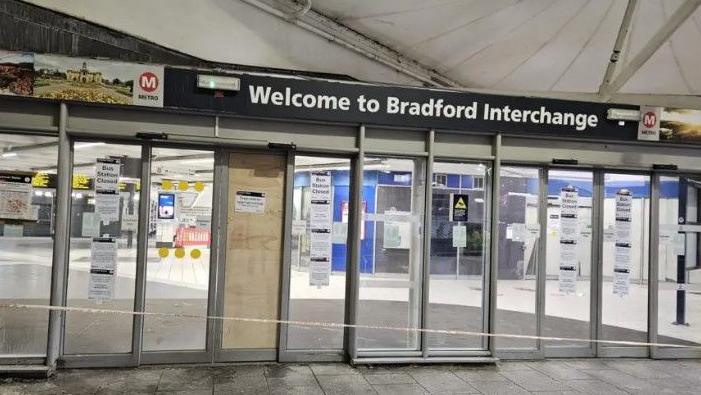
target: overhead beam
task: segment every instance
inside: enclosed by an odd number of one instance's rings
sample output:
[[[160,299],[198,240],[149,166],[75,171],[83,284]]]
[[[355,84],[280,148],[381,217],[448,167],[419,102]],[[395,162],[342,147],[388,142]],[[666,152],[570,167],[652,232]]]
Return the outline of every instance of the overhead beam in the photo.
[[[668,21],[658,30],[648,42],[620,72],[607,88],[607,95],[618,92],[625,84],[649,59],[671,36],[684,21],[686,21],[701,4],[701,0],[686,0],[672,15]]]
[[[421,82],[427,86],[459,88],[462,84],[411,58],[326,16],[314,10],[314,8],[306,9],[309,3],[303,4],[293,0],[241,0],[247,3],[286,21],[369,58]]]
[[[601,84],[599,88],[599,94],[606,97],[609,93],[610,84],[614,74],[617,65],[620,58],[620,54],[626,41],[630,28],[635,10],[637,6],[638,0],[629,0],[619,29],[611,56]]]

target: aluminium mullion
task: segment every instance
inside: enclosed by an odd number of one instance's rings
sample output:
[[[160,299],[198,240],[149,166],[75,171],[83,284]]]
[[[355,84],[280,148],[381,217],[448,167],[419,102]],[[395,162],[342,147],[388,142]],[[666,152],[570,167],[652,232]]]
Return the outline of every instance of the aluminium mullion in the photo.
[[[489,332],[489,318],[490,320],[489,309],[490,304],[489,295],[490,291],[491,253],[489,246],[491,245],[492,231],[490,217],[491,219],[492,201],[491,199],[492,187],[494,180],[493,165],[491,169],[487,166],[485,172],[484,198],[485,204],[485,209],[483,219],[485,228],[484,233],[485,239],[482,246],[483,258],[482,290],[481,294],[482,302],[482,315],[481,332]],[[489,346],[489,336],[481,336],[482,349],[488,350]]]
[[[219,195],[217,201],[218,210],[222,213],[217,219],[219,231],[217,236],[219,241],[217,244],[217,259],[215,263],[217,267],[216,292],[214,296],[215,316],[222,317],[224,314],[224,299],[227,247],[226,243],[228,231],[229,189],[229,163],[232,153],[227,150],[222,150],[219,155],[220,162],[215,170],[219,178],[214,180],[220,184]],[[227,354],[223,349],[223,319],[217,319],[214,325],[213,348],[213,362],[219,362],[225,359]]]
[[[291,251],[291,244],[294,184],[295,152],[290,150],[287,153],[285,180],[284,200],[283,258],[280,280],[280,318],[283,322],[289,320],[290,289]],[[278,356],[279,362],[286,362],[289,360],[288,351],[288,325],[282,322],[278,327],[279,333]]]
[[[604,170],[596,170],[594,174],[594,194],[592,204],[596,209],[595,224],[597,231],[597,239],[592,241],[597,244],[596,255],[593,264],[596,264],[596,277],[591,280],[595,282],[596,296],[596,314],[595,318],[596,326],[595,340],[602,340],[603,336],[603,272],[604,214],[604,201],[605,183]],[[602,344],[597,342],[595,346],[595,355],[598,357],[604,357],[604,348]]]
[[[424,197],[424,214],[422,231],[423,235],[423,249],[421,269],[422,278],[420,294],[421,296],[420,319],[419,320],[421,329],[428,328],[428,322],[429,298],[430,276],[431,231],[432,215],[432,190],[435,132],[432,128],[426,135],[427,140],[426,145],[428,156],[425,164]],[[421,331],[420,340],[423,359],[429,357],[428,332]]]
[[[599,311],[600,297],[598,283],[599,274],[601,270],[599,263],[601,261],[599,258],[602,245],[599,241],[603,242],[602,229],[598,226],[603,217],[603,207],[598,202],[599,191],[602,189],[601,184],[601,173],[595,169],[592,173],[592,203],[591,226],[592,235],[590,249],[590,304],[589,308],[590,326],[590,339],[597,339],[598,327],[600,320]],[[588,345],[593,357],[597,355],[597,344],[593,342]]]
[[[73,156],[72,144],[67,133],[68,111],[67,103],[61,102],[59,116],[59,139],[58,143],[56,205],[54,239],[50,291],[50,306],[66,306],[66,298],[68,274],[68,256],[70,236],[71,185]],[[65,311],[50,310],[49,314],[46,365],[51,369],[55,369],[57,361],[63,354],[63,344],[65,320]]]
[[[502,138],[501,134],[495,135],[493,148],[494,152],[493,173],[492,179],[491,202],[490,233],[489,237],[490,243],[490,249],[488,299],[488,333],[492,334],[496,334],[496,314],[498,263],[499,221],[500,186],[501,168]],[[496,356],[496,338],[488,337],[488,348],[492,356]]]
[[[358,322],[358,310],[360,277],[361,241],[360,236],[361,222],[363,219],[362,211],[363,201],[363,187],[365,150],[365,138],[366,128],[362,124],[358,129],[358,137],[357,139],[358,151],[353,168],[354,172],[352,193],[353,203],[350,208],[352,216],[351,221],[352,230],[351,253],[350,264],[346,272],[350,274],[348,279],[349,283],[348,286],[350,297],[347,297],[346,306],[347,311],[346,318],[347,322],[350,326],[347,331],[345,348],[351,361],[357,359],[358,355],[357,334],[356,328],[352,326]]]
[[[222,241],[226,231],[227,208],[222,203],[222,196],[225,195],[227,189],[225,184],[222,180],[222,174],[226,168],[226,157],[225,150],[219,149],[214,151],[215,158],[214,162],[213,187],[212,196],[213,194],[212,216],[213,220],[211,226],[212,242],[210,248],[212,252],[210,260],[210,271],[207,313],[210,316],[220,316],[217,307],[217,298],[222,288],[219,287],[220,267],[220,262],[223,249],[225,245]],[[222,320],[208,319],[206,326],[206,349],[209,354],[210,363],[215,361],[215,350],[217,346],[217,341],[221,339],[218,323]]]
[[[538,248],[538,256],[536,262],[536,335],[543,336],[544,319],[545,311],[546,266],[547,250],[547,223],[548,189],[548,168],[542,167],[539,169],[540,183],[539,199],[538,222],[539,237]],[[543,359],[545,352],[545,342],[541,339],[536,340],[536,354]]]
[[[134,312],[141,313],[145,311],[146,284],[147,280],[146,276],[147,270],[148,234],[150,214],[151,162],[151,152],[152,148],[150,144],[143,144],[141,154],[141,188],[139,194],[138,222],[135,285],[134,304],[133,306]],[[139,365],[141,361],[141,354],[143,347],[143,343],[144,315],[140,314],[133,315],[132,332],[132,360],[135,366]]]
[[[659,220],[660,178],[660,174],[656,172],[651,175],[650,212],[648,255],[649,253],[648,280],[648,343],[657,343],[658,337],[658,310],[659,304],[658,295],[659,251]],[[658,348],[650,345],[649,352],[651,358],[655,358],[657,355]]]

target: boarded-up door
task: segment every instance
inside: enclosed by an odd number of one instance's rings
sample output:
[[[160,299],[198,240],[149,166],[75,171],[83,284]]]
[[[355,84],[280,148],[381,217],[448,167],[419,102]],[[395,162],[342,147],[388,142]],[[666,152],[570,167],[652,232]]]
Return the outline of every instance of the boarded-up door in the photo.
[[[226,267],[225,272],[224,311],[225,316],[271,319],[279,319],[280,277],[282,262],[282,236],[284,216],[284,189],[286,158],[281,155],[252,153],[231,153],[229,160],[229,170]],[[222,347],[226,349],[277,349],[278,325],[273,323],[256,323],[226,320],[223,323],[223,338]]]

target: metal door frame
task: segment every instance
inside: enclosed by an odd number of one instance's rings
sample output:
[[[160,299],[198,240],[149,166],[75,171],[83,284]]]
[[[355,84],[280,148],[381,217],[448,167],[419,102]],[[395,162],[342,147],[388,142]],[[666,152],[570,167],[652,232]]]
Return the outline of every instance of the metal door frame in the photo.
[[[349,309],[351,278],[353,270],[352,257],[353,221],[355,210],[354,187],[356,175],[354,161],[354,155],[346,154],[311,151],[289,151],[286,176],[285,211],[285,221],[283,261],[281,289],[280,320],[285,321],[290,319],[290,283],[292,263],[291,252],[294,190],[295,156],[310,156],[324,158],[333,158],[348,160],[349,170],[349,200],[348,229],[346,243],[347,248],[345,273],[346,279],[343,303],[344,313],[344,323],[349,324]],[[288,324],[280,324],[278,362],[344,362],[347,358],[346,352],[349,341],[349,328],[343,328],[343,339],[340,349],[292,349],[288,347]]]
[[[284,301],[288,297],[283,293],[287,291],[286,280],[285,262],[289,260],[287,248],[290,242],[289,237],[291,230],[291,217],[288,213],[288,207],[292,202],[289,186],[293,179],[293,174],[289,171],[294,165],[294,149],[259,149],[243,148],[226,148],[220,150],[219,161],[215,170],[218,174],[218,199],[214,205],[218,206],[217,229],[217,274],[211,279],[216,285],[216,294],[212,303],[213,315],[217,317],[224,317],[225,302],[224,298],[225,280],[228,225],[229,193],[229,164],[231,155],[239,153],[249,153],[284,157],[286,161],[283,190],[283,221],[281,253],[279,311],[282,318]],[[223,337],[223,319],[216,319],[213,326],[212,347],[213,348],[211,363],[226,362],[269,362],[278,360],[282,325],[277,325],[277,335],[278,343],[275,348],[228,349],[222,347]]]
[[[146,364],[183,363],[205,363],[213,361],[214,352],[213,347],[214,327],[212,320],[208,320],[206,328],[205,350],[181,350],[151,351],[143,350],[143,337],[144,315],[138,314],[133,315],[131,352],[125,353],[65,354],[65,332],[66,315],[64,311],[57,311],[60,328],[60,350],[58,354],[58,366],[64,368],[99,367],[131,367]],[[192,147],[181,143],[167,143],[128,139],[102,138],[95,136],[81,136],[68,133],[70,154],[70,167],[62,167],[68,175],[68,181],[73,179],[73,151],[76,142],[102,142],[106,144],[141,146],[141,177],[140,202],[150,202],[151,172],[151,153],[153,148],[192,149]],[[145,311],[146,295],[146,267],[147,263],[149,215],[150,204],[139,204],[138,229],[136,243],[137,247],[134,300],[133,311],[137,313]],[[213,237],[210,258],[210,271],[208,297],[208,315],[211,315],[216,289],[212,287],[218,267],[218,242]],[[70,237],[65,238],[65,263],[62,268],[63,284],[63,299],[61,306],[67,306],[67,295],[69,267]],[[67,196],[67,217],[66,232],[70,235],[70,219],[72,204],[71,196],[72,188],[70,182],[62,192]],[[204,146],[196,149],[213,152],[215,159],[215,171],[213,180],[214,196],[216,196],[218,185],[216,168],[217,158],[221,157],[220,150]],[[213,201],[213,218],[218,218],[218,205]],[[216,235],[214,224],[213,220],[211,234]]]
[[[549,165],[544,167],[547,180],[546,189],[549,185],[550,175],[550,171],[567,171],[592,173],[592,202],[591,225],[592,232],[590,250],[590,265],[589,326],[589,340],[596,339],[596,329],[598,325],[597,306],[599,302],[597,281],[599,269],[598,261],[597,257],[599,248],[598,243],[599,233],[598,222],[599,216],[602,211],[597,198],[600,189],[598,171],[591,168],[574,166],[570,167]],[[589,345],[580,347],[566,346],[561,347],[556,344],[543,347],[543,354],[544,358],[579,358],[592,357],[596,356],[596,347],[595,343],[589,343]],[[545,307],[546,297],[543,293],[543,309],[538,313],[542,314],[542,319],[545,320]],[[546,231],[546,251],[544,277],[546,276],[547,264],[547,230]],[[544,203],[547,221],[547,208],[548,201],[546,192],[546,199]],[[545,226],[547,229],[547,222]]]
[[[653,257],[656,253],[652,255],[653,240],[657,240],[657,230],[652,228],[653,220],[653,193],[653,178],[650,170],[630,170],[607,167],[597,169],[600,184],[597,198],[597,202],[600,207],[597,227],[599,231],[597,258],[597,293],[596,340],[604,340],[603,335],[603,275],[604,210],[605,192],[605,174],[623,174],[639,176],[647,176],[649,180],[650,207],[648,215],[648,224],[646,229],[649,240],[648,247],[644,253],[648,255],[648,288],[647,309],[648,313],[647,322],[647,338],[649,343],[651,336],[650,328],[653,315],[652,308],[655,304],[653,293],[653,283],[652,279],[653,269]],[[650,356],[650,346],[610,346],[603,343],[596,342],[596,356],[607,358],[629,357],[638,358],[646,358]],[[645,239],[645,233],[641,238]]]
[[[659,246],[660,204],[659,206],[661,183],[661,177],[676,177],[701,178],[701,173],[696,173],[665,171],[653,171],[652,175],[651,226],[650,255],[650,280],[649,341],[652,343],[657,343],[659,334],[659,274],[660,266],[658,250]],[[694,348],[690,349],[666,347],[650,346],[650,357],[654,359],[672,359],[701,358],[701,348]]]

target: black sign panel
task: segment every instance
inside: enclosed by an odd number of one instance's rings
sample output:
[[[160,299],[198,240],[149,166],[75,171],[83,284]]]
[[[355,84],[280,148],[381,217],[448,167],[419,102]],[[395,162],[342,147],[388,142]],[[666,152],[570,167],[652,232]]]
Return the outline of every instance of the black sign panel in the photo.
[[[166,68],[165,74],[164,107],[207,110],[248,117],[320,121],[402,127],[429,128],[483,132],[503,132],[511,134],[543,134],[555,136],[588,138],[602,140],[637,140],[637,122],[628,122],[623,125],[607,120],[606,112],[610,108],[639,109],[635,106],[482,94],[458,91],[377,85],[347,82],[274,77],[245,74],[237,75],[241,82],[239,92],[215,91],[197,88],[196,83],[198,71]]]
[[[450,220],[457,222],[468,222],[468,209],[469,195],[465,194],[451,194],[451,200]]]

